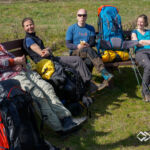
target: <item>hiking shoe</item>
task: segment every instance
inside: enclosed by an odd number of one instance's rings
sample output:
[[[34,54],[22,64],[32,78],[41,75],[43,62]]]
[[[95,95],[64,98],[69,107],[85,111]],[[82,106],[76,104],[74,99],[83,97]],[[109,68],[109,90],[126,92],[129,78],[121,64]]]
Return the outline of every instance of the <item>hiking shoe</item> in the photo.
[[[88,85],[86,87],[86,92],[89,94],[95,93],[98,89],[98,86],[91,81],[90,81]]]
[[[98,89],[98,91],[99,91],[109,86],[109,84],[107,80],[104,80],[101,84],[97,85]]]
[[[93,94],[97,91],[99,91],[103,89],[108,86],[108,82],[104,82],[100,84],[101,83],[97,83],[93,81],[89,81],[91,82],[86,86],[86,94],[88,95]]]
[[[114,77],[114,76],[105,69],[104,68],[101,72],[102,76],[103,76],[104,80],[109,81]]]
[[[83,96],[82,98],[82,102],[84,105],[85,106],[88,108],[93,102],[92,98],[91,98],[87,96]]]
[[[86,117],[74,118],[73,117],[73,122],[77,124],[78,126],[82,125],[86,120],[87,122],[87,117],[85,116]]]

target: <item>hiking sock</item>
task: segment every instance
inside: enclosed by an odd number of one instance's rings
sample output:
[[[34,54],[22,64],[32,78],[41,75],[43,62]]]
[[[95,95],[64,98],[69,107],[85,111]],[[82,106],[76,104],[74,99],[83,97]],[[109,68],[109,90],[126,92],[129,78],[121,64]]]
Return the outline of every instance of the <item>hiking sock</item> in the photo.
[[[101,70],[101,73],[104,79],[108,81],[112,79],[113,77],[114,76],[110,73],[109,73],[105,68]]]

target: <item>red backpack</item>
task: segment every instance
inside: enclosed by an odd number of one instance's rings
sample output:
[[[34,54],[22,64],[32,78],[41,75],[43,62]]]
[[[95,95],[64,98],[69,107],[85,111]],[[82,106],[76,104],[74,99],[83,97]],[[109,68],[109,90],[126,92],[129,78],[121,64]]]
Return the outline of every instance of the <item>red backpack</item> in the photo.
[[[2,121],[2,117],[0,112],[0,150],[4,150],[9,149],[9,145],[6,133],[6,130]]]

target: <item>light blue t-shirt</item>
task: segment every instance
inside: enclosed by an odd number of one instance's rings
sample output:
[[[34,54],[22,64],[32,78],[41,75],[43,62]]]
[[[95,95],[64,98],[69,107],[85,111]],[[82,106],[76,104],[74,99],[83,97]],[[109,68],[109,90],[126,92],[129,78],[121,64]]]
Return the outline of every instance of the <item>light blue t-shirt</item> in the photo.
[[[133,30],[132,33],[135,33],[137,37],[138,41],[143,40],[150,40],[150,30],[146,30],[144,35],[143,35],[137,30]],[[139,47],[135,46],[135,52],[140,51],[138,50],[150,49],[150,45],[144,45],[146,46]]]
[[[32,38],[28,37],[26,39],[26,45],[28,49],[32,44],[35,44],[35,42]]]
[[[86,24],[85,27],[81,27],[77,25],[79,24],[75,24],[71,25],[68,29],[66,33],[66,40],[68,40],[72,42],[73,44],[77,45],[79,44],[81,40],[86,42],[89,43],[90,36],[95,36],[95,30],[93,26]]]

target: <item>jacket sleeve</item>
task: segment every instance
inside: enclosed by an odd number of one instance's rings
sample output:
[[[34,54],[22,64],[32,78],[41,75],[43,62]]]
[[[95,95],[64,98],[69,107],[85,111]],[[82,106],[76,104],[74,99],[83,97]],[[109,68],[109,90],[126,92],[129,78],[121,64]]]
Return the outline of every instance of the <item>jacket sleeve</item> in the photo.
[[[14,65],[14,59],[12,58],[6,59],[8,58],[4,59],[6,58],[0,58],[0,68],[8,68]]]
[[[14,58],[13,60],[14,56],[6,50],[3,46],[3,45],[0,44],[0,68],[6,68],[10,67],[14,65]]]
[[[95,38],[97,37],[94,36],[90,36],[89,43],[90,47],[94,47],[96,42],[95,43]]]
[[[66,45],[68,49],[72,50],[76,50],[77,48],[78,47],[69,40],[66,40]]]

